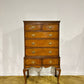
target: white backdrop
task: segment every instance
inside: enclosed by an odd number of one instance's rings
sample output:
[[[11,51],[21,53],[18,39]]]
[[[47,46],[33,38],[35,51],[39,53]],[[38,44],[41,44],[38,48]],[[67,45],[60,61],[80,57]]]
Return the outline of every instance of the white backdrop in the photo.
[[[61,63],[62,75],[84,75],[84,0],[0,0],[0,75],[4,76],[9,75],[23,75],[23,66],[24,48],[24,29],[23,20],[59,20],[61,21],[60,26],[60,49]],[[41,75],[49,75],[53,74],[53,71],[50,66],[49,68],[43,68],[41,72]],[[37,70],[37,69],[33,70],[30,70],[31,75],[36,75],[38,74],[34,71]]]

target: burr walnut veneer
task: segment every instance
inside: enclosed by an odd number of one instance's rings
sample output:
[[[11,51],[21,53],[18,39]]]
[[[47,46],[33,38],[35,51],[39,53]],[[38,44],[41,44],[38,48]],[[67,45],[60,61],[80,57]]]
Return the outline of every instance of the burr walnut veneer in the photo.
[[[28,68],[33,67],[38,67],[36,68],[43,67],[47,67],[54,66],[55,68],[55,75],[57,78],[57,83],[59,84],[59,78],[61,69],[60,68],[60,63],[59,48],[59,23],[61,22],[57,21],[24,21],[24,34],[25,52],[24,62],[24,66],[23,73],[24,71],[25,84],[27,83],[27,77],[29,77],[29,72]],[[26,74],[27,71],[27,76]]]

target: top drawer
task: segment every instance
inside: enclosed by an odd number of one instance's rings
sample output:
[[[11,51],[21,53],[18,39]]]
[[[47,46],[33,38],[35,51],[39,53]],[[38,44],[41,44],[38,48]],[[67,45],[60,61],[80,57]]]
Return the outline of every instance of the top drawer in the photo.
[[[46,25],[47,24],[43,25],[43,30],[47,30],[52,31],[50,30],[58,31],[59,29],[59,25],[57,24],[50,24]]]
[[[37,24],[39,25],[34,25],[26,24],[25,26],[25,30],[40,30],[41,29],[41,25]]]

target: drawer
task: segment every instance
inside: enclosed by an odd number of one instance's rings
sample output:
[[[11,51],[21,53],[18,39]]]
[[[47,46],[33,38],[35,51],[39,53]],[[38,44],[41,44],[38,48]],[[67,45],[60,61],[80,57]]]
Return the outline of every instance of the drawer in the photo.
[[[56,65],[54,64],[58,65],[59,59],[60,58],[46,58],[48,59],[43,59],[43,65]]]
[[[25,43],[26,45],[24,46],[29,47],[58,47],[59,45],[59,44],[58,40],[49,40],[43,39],[41,40],[26,40]]]
[[[41,65],[41,60],[39,59],[25,59],[24,62],[25,65]]]
[[[57,32],[26,32],[25,35],[26,38],[54,38],[58,39],[59,35],[59,33]]]
[[[25,26],[25,30],[40,30],[41,29],[41,25],[32,25],[26,24]]]
[[[43,30],[47,30],[52,31],[50,30],[58,31],[59,29],[59,25],[57,24],[50,25],[52,24],[48,25],[43,25]]]
[[[56,48],[28,48],[30,49],[26,49],[26,56],[53,56],[51,55],[55,56],[58,56],[59,50]]]

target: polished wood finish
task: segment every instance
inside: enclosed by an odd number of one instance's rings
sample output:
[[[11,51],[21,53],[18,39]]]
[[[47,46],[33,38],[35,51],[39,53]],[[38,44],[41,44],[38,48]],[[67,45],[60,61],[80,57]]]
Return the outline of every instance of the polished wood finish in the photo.
[[[58,68],[61,66],[59,65],[55,65],[57,64],[52,65],[48,64],[47,66],[47,64],[45,65],[40,66],[42,65],[25,65],[25,68],[35,67],[38,68],[43,67],[47,68],[51,66]]]
[[[25,38],[54,38],[58,39],[59,33],[60,32],[37,32],[39,33],[35,32],[25,32]]]
[[[43,65],[48,65],[46,64],[51,65],[55,65],[53,64],[57,65],[58,63],[58,59],[54,59],[48,58],[47,59],[43,59]]]
[[[49,56],[53,56],[52,55],[58,56],[58,49],[52,48],[46,48],[48,49],[44,48],[37,48],[39,49],[35,48],[29,48],[27,49],[26,50],[26,56],[47,56],[45,55]]]
[[[24,62],[25,65],[41,65],[41,60],[39,59],[25,59]]]
[[[57,40],[52,40],[48,39],[50,40],[44,39],[39,39],[39,41],[36,39],[29,39],[31,40],[26,40],[25,42],[25,46],[28,47],[58,47],[60,45],[58,43],[60,42]],[[34,43],[34,44],[33,45],[33,43]]]
[[[55,68],[55,75],[57,78],[57,83],[59,84],[59,79],[61,70],[60,67],[60,63],[59,48],[59,25],[60,21],[24,21],[24,44],[25,50],[24,65],[24,69],[23,71],[25,80],[25,84],[27,84],[27,80],[26,82],[27,77],[29,77],[29,72],[28,68],[33,67],[39,68],[42,67],[48,68],[46,67],[54,66]],[[26,77],[26,73],[27,71],[27,75]],[[59,72],[58,74],[56,73]]]
[[[41,29],[41,25],[25,25],[25,30],[40,30]]]
[[[58,24],[52,24],[54,25],[50,24],[46,25],[47,24],[43,25],[43,30],[49,30],[49,31],[53,30],[54,31],[59,29],[58,26]]]

